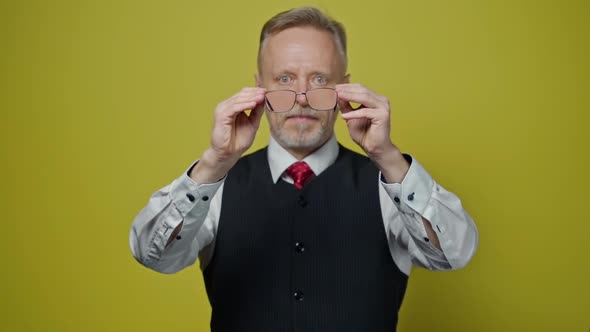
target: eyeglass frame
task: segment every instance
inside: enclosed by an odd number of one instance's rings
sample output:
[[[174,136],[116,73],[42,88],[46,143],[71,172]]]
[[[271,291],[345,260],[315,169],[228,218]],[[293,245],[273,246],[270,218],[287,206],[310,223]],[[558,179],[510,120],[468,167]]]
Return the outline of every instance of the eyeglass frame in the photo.
[[[323,89],[326,90],[333,90],[336,95],[336,99],[335,104],[332,110],[334,113],[337,109],[338,103],[338,95],[336,89],[328,87],[319,87],[317,88],[311,88],[306,91],[301,93],[297,93],[296,91],[289,89],[281,89],[271,90],[267,91],[264,95],[265,101],[265,105],[271,112],[276,113],[286,113],[291,111],[297,102],[297,96],[301,95],[305,95],[306,100],[310,108],[314,110],[319,112],[323,112],[330,111],[330,109],[323,110],[319,110],[314,108],[309,105],[309,101],[306,94],[310,91]],[[277,91],[289,91],[295,93],[295,98],[293,98],[293,103],[291,107],[288,111],[284,111],[280,112],[274,111],[266,95],[269,93]]]

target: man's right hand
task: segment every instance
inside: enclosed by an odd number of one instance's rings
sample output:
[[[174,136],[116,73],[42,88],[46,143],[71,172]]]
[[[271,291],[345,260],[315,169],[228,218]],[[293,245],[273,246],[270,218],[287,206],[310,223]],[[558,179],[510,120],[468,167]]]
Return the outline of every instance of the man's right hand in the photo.
[[[215,119],[211,137],[211,146],[204,153],[198,163],[191,172],[190,177],[199,184],[219,182],[235,164],[241,156],[253,143],[264,110],[263,106],[265,89],[261,88],[243,88],[239,93],[218,104],[215,110]],[[252,110],[249,115],[244,112],[248,110]]]

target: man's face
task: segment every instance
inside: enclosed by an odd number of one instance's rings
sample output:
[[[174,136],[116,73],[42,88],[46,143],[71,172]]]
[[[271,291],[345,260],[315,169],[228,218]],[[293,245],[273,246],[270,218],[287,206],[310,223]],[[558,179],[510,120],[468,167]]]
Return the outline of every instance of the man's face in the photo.
[[[288,89],[301,93],[313,88],[326,87],[332,87],[345,81],[345,65],[336,45],[333,35],[328,32],[320,31],[312,27],[295,27],[287,29],[269,37],[265,41],[260,53],[261,59],[257,84],[267,90]],[[312,152],[328,140],[332,135],[337,113],[331,110],[327,111],[317,111],[310,108],[304,95],[298,95],[295,105],[291,111],[284,113],[266,112],[272,135],[285,149],[300,152]]]

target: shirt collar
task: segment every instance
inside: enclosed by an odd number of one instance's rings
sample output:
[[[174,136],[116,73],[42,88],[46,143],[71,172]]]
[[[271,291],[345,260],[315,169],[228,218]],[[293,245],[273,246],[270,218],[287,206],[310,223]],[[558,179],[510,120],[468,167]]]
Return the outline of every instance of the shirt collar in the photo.
[[[339,150],[338,144],[334,134],[328,141],[318,149],[303,159],[310,167],[316,176],[318,175],[334,163],[337,158]],[[267,152],[268,154],[268,160],[273,182],[276,183],[289,166],[298,161],[298,160],[286,150],[271,136]]]

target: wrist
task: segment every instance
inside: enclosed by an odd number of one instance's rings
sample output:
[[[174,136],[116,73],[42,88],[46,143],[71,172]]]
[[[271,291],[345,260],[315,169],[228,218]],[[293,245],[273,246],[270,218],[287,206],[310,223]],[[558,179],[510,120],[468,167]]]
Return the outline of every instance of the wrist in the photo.
[[[399,148],[392,144],[378,154],[373,154],[369,156],[370,158],[376,165],[381,172],[387,183],[401,183],[408,171],[410,166],[408,162],[404,157]]]
[[[217,182],[224,177],[237,161],[229,158],[223,158],[218,156],[213,149],[209,148],[203,154],[196,165],[191,171],[189,175],[193,180],[199,184],[208,184]]]

